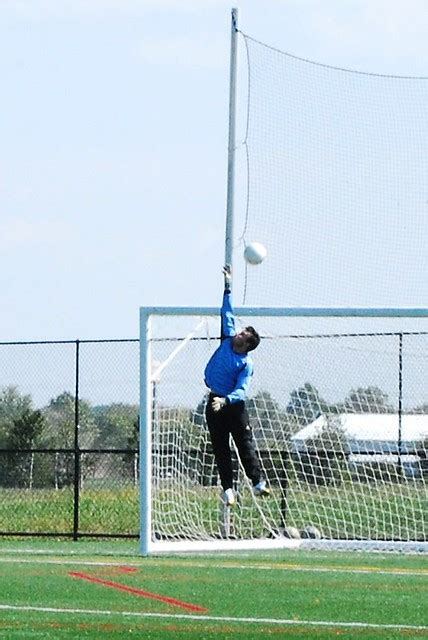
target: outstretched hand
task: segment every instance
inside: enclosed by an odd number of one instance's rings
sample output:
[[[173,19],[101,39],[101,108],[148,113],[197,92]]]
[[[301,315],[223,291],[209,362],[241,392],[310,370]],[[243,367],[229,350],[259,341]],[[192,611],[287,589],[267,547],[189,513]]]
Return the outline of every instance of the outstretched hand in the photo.
[[[217,412],[221,410],[227,403],[226,399],[223,397],[217,397],[217,396],[213,398],[211,405],[214,412]]]
[[[230,265],[226,265],[223,267],[224,281],[224,286],[225,290],[231,290],[231,284],[232,278],[231,269]]]

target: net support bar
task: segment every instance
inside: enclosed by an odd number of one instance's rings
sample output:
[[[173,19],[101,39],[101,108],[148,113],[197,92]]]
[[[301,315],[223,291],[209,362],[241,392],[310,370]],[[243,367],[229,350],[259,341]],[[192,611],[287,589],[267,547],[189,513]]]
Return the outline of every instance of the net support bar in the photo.
[[[336,317],[395,318],[401,318],[428,317],[428,308],[420,307],[404,307],[400,308],[388,307],[371,308],[365,307],[357,307],[353,308],[347,307],[235,307],[235,315],[242,316],[293,317],[310,317],[319,318]],[[154,306],[152,307],[141,307],[140,312],[141,319],[151,315],[206,316],[219,315],[219,307],[180,307]]]

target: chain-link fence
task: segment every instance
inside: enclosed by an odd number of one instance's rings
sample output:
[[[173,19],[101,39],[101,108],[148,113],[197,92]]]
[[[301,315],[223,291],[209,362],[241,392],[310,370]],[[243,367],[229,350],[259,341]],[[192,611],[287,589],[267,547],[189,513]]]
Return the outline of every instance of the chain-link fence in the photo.
[[[139,529],[138,500],[138,416],[139,372],[138,361],[139,347],[137,339],[115,340],[27,342],[0,343],[0,535],[32,535],[81,537],[88,536],[137,537]]]
[[[0,342],[0,535],[68,536],[76,539],[83,536],[138,537],[139,531],[138,428],[139,398],[139,339],[113,340],[26,342]],[[336,374],[342,380],[345,371],[366,371],[371,367],[370,384],[362,382],[339,404],[328,404],[319,393],[326,378],[322,371],[327,359],[323,351],[314,353],[314,336],[291,336],[286,339],[287,361],[299,363],[298,367],[312,383],[301,385],[290,364],[274,376],[292,391],[278,393],[264,376],[274,371],[274,351],[279,349],[280,341],[264,340],[264,357],[269,359],[270,367],[263,368],[261,357],[251,399],[248,407],[265,469],[270,481],[282,470],[284,479],[294,464],[310,485],[312,476],[324,484],[325,467],[330,464],[329,453],[320,459],[319,451],[331,451],[328,442],[313,440],[293,447],[302,457],[297,462],[289,456],[290,444],[283,443],[273,456],[272,440],[285,433],[288,439],[322,413],[336,417],[350,413],[395,414],[401,420],[402,414],[413,414],[425,424],[428,407],[426,393],[426,333],[386,335],[369,334],[366,340],[380,339],[383,347],[343,347],[343,336],[323,336],[321,343],[340,342],[340,348],[327,347],[332,362],[327,379],[331,385]],[[183,389],[183,365],[179,359],[170,364],[169,373],[158,387],[153,399],[159,407],[157,414],[162,432],[178,435],[179,430],[171,415],[176,416],[183,429],[187,423],[197,430],[203,427],[203,406],[200,401],[204,393],[201,374],[208,352],[199,357],[200,341],[194,340],[192,352],[182,356],[194,371],[194,396],[185,395],[178,409],[175,390]],[[409,448],[399,429],[388,453],[396,456],[403,467],[399,477],[425,489],[426,467],[426,439],[419,435]],[[171,434],[166,441],[168,451],[153,449],[154,477],[167,478],[173,472],[175,457],[171,455]],[[217,475],[210,450],[200,480],[202,486],[217,485]],[[373,448],[364,451],[365,459],[358,461],[357,472],[372,473],[374,456],[385,451]],[[367,363],[357,366],[361,353],[367,354]],[[296,341],[303,356],[293,355]],[[190,375],[186,380],[185,393],[190,392]],[[366,338],[362,333],[352,337],[364,342]],[[348,353],[352,359],[352,364],[346,367]],[[284,401],[279,408],[276,397]],[[312,448],[317,456],[315,465]]]

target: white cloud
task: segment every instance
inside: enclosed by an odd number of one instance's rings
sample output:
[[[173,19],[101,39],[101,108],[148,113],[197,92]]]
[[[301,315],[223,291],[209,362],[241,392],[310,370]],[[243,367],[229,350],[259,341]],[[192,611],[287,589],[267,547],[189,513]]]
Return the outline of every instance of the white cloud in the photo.
[[[251,13],[243,12],[242,29],[263,41],[295,54],[329,64],[348,67],[371,72],[413,75],[426,75],[426,58],[428,54],[428,40],[426,36],[428,24],[428,12],[426,0],[334,0],[277,0],[274,9],[270,3],[265,10],[277,16],[280,29],[272,28],[272,38],[265,31],[261,34],[256,24],[247,29],[244,21],[253,19]]]
[[[378,43],[380,47],[385,44],[389,45],[393,43],[401,49],[415,38],[423,38],[426,42],[427,13],[425,0],[409,0],[405,2],[401,0],[373,0],[369,2],[365,0],[359,0],[350,4],[333,2],[324,4],[311,14],[311,22],[313,27],[317,26],[325,35],[327,39],[354,46],[358,45],[362,52],[368,46]],[[398,36],[400,41],[396,42]]]
[[[71,231],[70,225],[63,221],[46,219],[37,221],[22,217],[5,218],[0,223],[0,251],[4,253],[9,251],[13,252],[19,250],[40,247],[48,247],[56,246],[60,247],[69,242]]]
[[[198,11],[203,12],[213,7],[230,8],[230,3],[226,0],[0,0],[0,11],[8,10],[12,13],[25,17],[36,19],[48,16],[55,17],[71,17],[75,15],[101,15],[105,16],[109,12],[115,12],[121,15],[141,15],[149,11],[176,10],[182,12],[191,12]]]
[[[229,53],[224,46],[224,37],[215,37],[211,34],[199,34],[192,36],[169,36],[146,39],[141,42],[136,53],[144,62],[155,65],[168,65],[192,68],[204,68],[213,69],[224,68],[227,62]]]

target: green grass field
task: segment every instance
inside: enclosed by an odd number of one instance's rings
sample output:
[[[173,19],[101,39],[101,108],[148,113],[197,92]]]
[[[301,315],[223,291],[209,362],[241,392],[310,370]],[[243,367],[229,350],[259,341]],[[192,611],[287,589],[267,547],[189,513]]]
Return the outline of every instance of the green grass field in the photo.
[[[7,540],[0,540],[0,638],[134,638],[155,639],[188,638],[199,640],[206,638],[222,639],[240,637],[246,640],[264,637],[305,638],[326,640],[334,637],[375,639],[428,638],[428,556],[412,555],[286,551],[141,558],[136,542],[112,541]]]
[[[354,482],[351,487],[321,486],[301,487],[297,484],[287,493],[287,511],[288,523],[301,529],[308,523],[316,524],[326,538],[393,538],[398,531],[403,539],[424,539],[426,528],[426,491],[422,485],[403,484],[397,491],[397,485],[370,485]],[[0,531],[14,533],[24,532],[51,533],[57,535],[73,532],[73,487],[59,490],[49,489],[25,490],[3,489],[0,514]],[[79,512],[79,533],[137,535],[139,528],[139,496],[137,487],[109,489],[84,489],[80,491]],[[189,525],[193,531],[193,523],[186,520],[186,508],[179,509],[177,486],[173,483],[168,487],[166,483],[154,496],[158,504],[155,514],[155,527],[164,534],[170,533],[170,519],[179,522],[182,531]],[[202,520],[207,531],[214,535],[218,532],[218,522],[212,518],[218,511],[219,491],[217,487],[204,487],[197,491],[193,489],[182,497],[187,507],[192,504]],[[245,507],[245,518],[236,518],[239,535],[244,537],[267,535],[252,499],[249,494],[242,502]],[[267,521],[280,523],[279,500],[265,504]],[[172,511],[170,516],[167,510],[166,504]],[[252,528],[248,529],[249,521]]]

